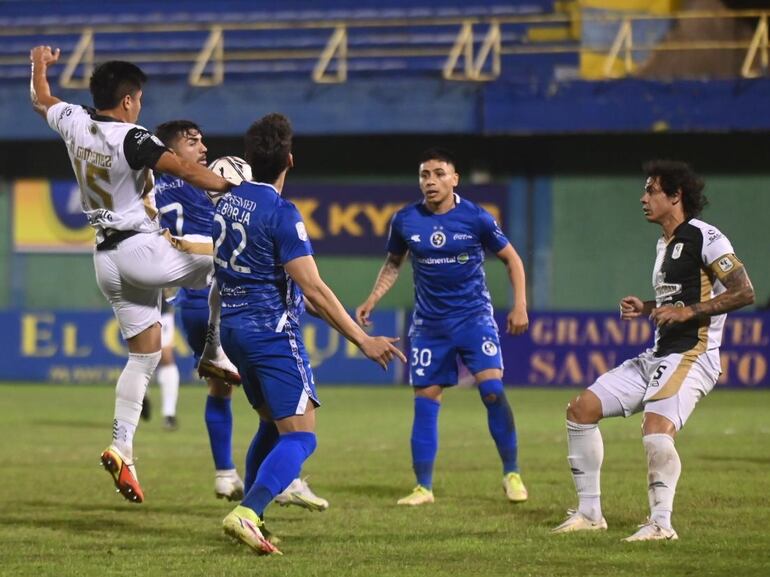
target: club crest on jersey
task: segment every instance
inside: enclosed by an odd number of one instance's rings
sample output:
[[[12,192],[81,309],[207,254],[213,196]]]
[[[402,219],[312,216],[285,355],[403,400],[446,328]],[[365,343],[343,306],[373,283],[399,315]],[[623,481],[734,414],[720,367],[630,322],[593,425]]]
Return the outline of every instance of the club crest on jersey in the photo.
[[[433,246],[437,248],[444,246],[446,242],[446,238],[445,234],[441,231],[434,231],[430,238],[430,241]]]
[[[498,351],[498,347],[494,342],[490,341],[484,341],[482,345],[482,352],[486,355],[491,357],[496,355]]]
[[[672,256],[672,259],[678,259],[681,255],[683,248],[684,244],[680,242],[681,243],[676,243],[673,248],[671,256]]]
[[[720,259],[717,263],[722,272],[728,272],[734,268],[734,263],[730,257],[725,257]]]
[[[295,226],[299,239],[304,242],[308,241],[308,235],[305,226],[303,222],[296,222]]]

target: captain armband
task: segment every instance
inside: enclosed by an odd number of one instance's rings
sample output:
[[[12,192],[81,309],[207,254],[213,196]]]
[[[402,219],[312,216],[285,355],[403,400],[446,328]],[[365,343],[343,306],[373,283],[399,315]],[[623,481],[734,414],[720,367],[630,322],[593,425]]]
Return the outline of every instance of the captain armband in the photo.
[[[742,262],[735,256],[737,255],[730,253],[732,254],[726,254],[713,261],[709,267],[713,274],[721,281],[730,274],[744,266]]]

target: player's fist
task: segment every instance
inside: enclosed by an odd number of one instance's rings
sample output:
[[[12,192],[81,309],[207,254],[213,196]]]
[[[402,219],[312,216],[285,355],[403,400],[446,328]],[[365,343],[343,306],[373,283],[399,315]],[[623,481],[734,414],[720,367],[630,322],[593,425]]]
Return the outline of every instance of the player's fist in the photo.
[[[529,324],[527,312],[525,308],[515,308],[507,315],[507,333],[514,335],[518,335],[527,331]]]
[[[48,65],[58,61],[61,52],[59,48],[52,50],[51,46],[36,46],[30,52],[30,59],[33,64],[40,65]]]
[[[644,307],[644,303],[638,297],[632,296],[627,296],[622,298],[619,304],[621,319],[626,320],[630,320],[638,317],[643,313]]]
[[[371,312],[374,308],[374,304],[372,304],[368,300],[355,309],[355,318],[359,325],[363,327],[367,327],[371,325],[370,316]]]

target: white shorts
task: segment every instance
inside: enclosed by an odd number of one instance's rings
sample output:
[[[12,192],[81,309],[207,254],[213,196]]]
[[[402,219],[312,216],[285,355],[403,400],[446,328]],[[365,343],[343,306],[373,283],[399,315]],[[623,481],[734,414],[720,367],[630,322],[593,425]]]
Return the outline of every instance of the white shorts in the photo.
[[[111,305],[119,324],[122,336],[127,339],[133,337],[160,321],[160,300],[163,287],[207,288],[213,273],[213,259],[210,252],[211,243],[209,238],[209,254],[205,254],[205,246],[190,248],[190,243],[182,244],[162,231],[139,233],[123,241],[114,250],[98,251],[94,252],[94,262],[97,284]]]
[[[718,348],[699,354],[672,354],[662,357],[655,357],[650,349],[637,357],[628,360],[600,377],[589,389],[601,400],[603,417],[623,416],[627,417],[642,411],[660,415],[671,421],[678,431],[682,428],[693,411],[698,401],[712,390],[721,372]]]
[[[160,321],[161,323],[161,347],[166,348],[174,345],[175,320],[175,315],[173,311],[171,312],[162,313]]]

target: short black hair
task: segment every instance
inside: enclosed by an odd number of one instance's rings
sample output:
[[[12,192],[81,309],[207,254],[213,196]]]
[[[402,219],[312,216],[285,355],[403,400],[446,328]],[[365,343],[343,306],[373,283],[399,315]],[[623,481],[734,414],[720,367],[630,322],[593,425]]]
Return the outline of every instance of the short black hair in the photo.
[[[94,105],[97,110],[108,110],[116,107],[125,96],[129,94],[133,96],[141,89],[143,84],[147,81],[147,77],[139,67],[129,62],[123,61],[108,61],[98,66],[91,76],[89,85]]]
[[[454,154],[446,148],[438,147],[431,147],[431,148],[424,150],[419,157],[419,163],[421,164],[430,160],[436,160],[448,163],[457,169],[457,166]]]
[[[163,143],[166,147],[171,148],[176,141],[181,138],[186,138],[190,133],[195,132],[202,134],[200,127],[195,123],[188,120],[181,119],[164,122],[156,127],[154,133]]]
[[[244,156],[251,167],[254,181],[273,184],[288,166],[289,156],[292,150],[292,128],[289,119],[284,115],[277,113],[271,113],[254,122],[247,131],[244,138],[245,151]]]
[[[680,190],[682,194],[682,199],[685,216],[689,219],[699,216],[704,207],[708,204],[708,200],[703,193],[705,183],[686,162],[667,160],[653,160],[645,163],[642,168],[648,177],[657,178],[661,188],[667,196],[672,197]]]

